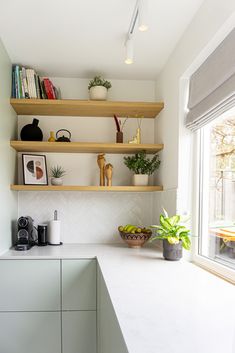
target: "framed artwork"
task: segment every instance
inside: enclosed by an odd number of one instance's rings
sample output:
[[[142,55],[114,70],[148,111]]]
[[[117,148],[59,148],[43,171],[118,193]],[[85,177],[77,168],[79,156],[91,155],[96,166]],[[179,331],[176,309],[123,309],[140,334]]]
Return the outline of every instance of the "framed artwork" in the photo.
[[[24,185],[48,185],[48,180],[46,162],[46,156],[44,155],[40,155],[22,154],[23,172]]]

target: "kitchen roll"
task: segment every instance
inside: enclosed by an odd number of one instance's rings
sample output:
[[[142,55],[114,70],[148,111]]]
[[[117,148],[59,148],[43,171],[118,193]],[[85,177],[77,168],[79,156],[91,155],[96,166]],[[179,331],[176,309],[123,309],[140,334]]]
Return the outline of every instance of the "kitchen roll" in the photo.
[[[61,239],[60,241],[61,225],[61,221],[59,220],[51,220],[49,224],[49,231],[48,242],[51,244],[56,245],[60,244]]]

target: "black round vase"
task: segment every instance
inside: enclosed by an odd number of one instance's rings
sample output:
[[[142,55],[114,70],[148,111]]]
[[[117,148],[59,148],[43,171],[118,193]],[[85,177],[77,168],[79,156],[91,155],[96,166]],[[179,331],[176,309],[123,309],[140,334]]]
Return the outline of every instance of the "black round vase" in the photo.
[[[32,124],[28,124],[23,127],[21,131],[20,136],[22,141],[42,141],[43,139],[43,134],[41,130],[38,126],[39,120],[34,118]]]

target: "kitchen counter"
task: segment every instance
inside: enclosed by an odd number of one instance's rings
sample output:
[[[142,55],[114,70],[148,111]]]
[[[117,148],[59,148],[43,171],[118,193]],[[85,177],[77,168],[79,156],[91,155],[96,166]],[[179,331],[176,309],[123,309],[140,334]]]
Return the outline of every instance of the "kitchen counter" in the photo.
[[[235,353],[235,286],[186,261],[170,262],[163,260],[161,253],[154,248],[130,249],[123,245],[92,245],[68,244],[56,247],[34,247],[26,252],[19,252],[11,250],[3,254],[0,259],[34,259],[97,258],[129,353]]]

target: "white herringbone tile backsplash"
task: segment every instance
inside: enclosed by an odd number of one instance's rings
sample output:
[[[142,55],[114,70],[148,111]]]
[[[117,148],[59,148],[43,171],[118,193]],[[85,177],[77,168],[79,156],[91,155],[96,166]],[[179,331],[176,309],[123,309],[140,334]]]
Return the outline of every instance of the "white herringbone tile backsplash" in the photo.
[[[34,220],[36,227],[38,223],[45,223],[52,219],[54,210],[57,209],[61,223],[62,241],[66,243],[118,243],[122,241],[119,236],[117,230],[117,226],[128,223],[149,226],[153,221],[154,193],[113,193],[109,192],[105,193],[93,192],[19,192],[19,199],[18,216],[31,216]]]

